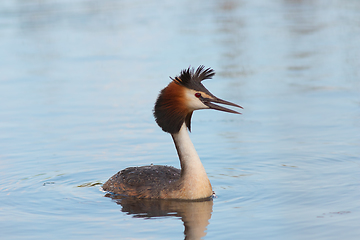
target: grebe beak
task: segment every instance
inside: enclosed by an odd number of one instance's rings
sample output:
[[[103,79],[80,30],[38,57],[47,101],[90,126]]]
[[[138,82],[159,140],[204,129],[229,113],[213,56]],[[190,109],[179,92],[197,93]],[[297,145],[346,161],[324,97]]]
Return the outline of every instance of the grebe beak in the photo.
[[[228,105],[236,107],[243,109],[241,106],[231,102],[224,100],[221,99],[216,97],[211,98],[207,98],[201,97],[200,100],[207,106],[211,109],[227,112],[231,113],[240,114],[242,113],[223,107],[215,104],[213,103],[218,103],[226,105]]]

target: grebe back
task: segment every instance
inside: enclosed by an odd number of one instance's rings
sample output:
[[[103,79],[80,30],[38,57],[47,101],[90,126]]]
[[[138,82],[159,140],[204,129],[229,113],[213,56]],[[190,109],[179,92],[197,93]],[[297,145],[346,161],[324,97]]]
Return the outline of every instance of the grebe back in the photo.
[[[103,189],[112,193],[139,198],[180,199],[184,199],[191,200],[209,198],[213,194],[211,185],[204,168],[189,136],[187,129],[191,130],[191,119],[193,111],[201,109],[213,109],[232,113],[241,114],[239,112],[214,104],[218,103],[232,106],[242,108],[241,106],[218,98],[213,95],[202,85],[201,81],[212,78],[216,73],[210,68],[204,69],[204,66],[199,66],[196,71],[192,68],[185,69],[176,77],[160,92],[154,107],[154,116],[158,125],[166,132],[171,134],[178,154],[182,170],[169,166],[152,165],[139,167],[129,167],[117,173],[104,183]]]

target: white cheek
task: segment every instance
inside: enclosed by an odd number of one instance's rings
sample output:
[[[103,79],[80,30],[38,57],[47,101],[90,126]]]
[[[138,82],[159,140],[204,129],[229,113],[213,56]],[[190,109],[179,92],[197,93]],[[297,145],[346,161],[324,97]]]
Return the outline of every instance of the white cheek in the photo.
[[[187,106],[190,110],[207,109],[209,108],[199,100],[200,99],[195,96],[196,91],[192,90],[188,90],[187,92],[186,90],[186,98]]]

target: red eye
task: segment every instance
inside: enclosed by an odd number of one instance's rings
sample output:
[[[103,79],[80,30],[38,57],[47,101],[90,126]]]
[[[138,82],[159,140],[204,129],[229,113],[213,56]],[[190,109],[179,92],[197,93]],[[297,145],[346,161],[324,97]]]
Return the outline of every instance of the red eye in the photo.
[[[195,97],[199,98],[200,96],[201,98],[201,93],[195,93]]]

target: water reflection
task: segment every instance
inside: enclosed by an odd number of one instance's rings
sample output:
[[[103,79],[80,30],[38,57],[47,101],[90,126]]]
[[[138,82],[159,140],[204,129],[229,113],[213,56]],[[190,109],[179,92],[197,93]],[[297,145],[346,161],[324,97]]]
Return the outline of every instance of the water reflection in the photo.
[[[217,3],[218,10],[216,16],[216,23],[217,31],[221,37],[218,41],[218,43],[221,47],[222,54],[221,57],[221,67],[227,71],[221,71],[220,75],[224,77],[235,78],[248,74],[247,70],[245,70],[246,63],[243,55],[245,51],[244,46],[246,45],[247,37],[245,30],[248,23],[241,12],[243,7],[244,3],[240,1],[233,1],[230,0],[226,1],[221,1]]]
[[[114,29],[119,26],[117,24],[117,19],[122,19],[116,16],[119,12],[118,11],[126,12],[129,4],[122,2],[110,0],[104,0],[100,5],[97,1],[87,0],[80,0],[78,1],[69,2],[53,1],[19,1],[16,3],[9,3],[8,9],[4,8],[0,12],[4,13],[8,16],[13,16],[14,21],[12,23],[18,29],[25,32],[38,34],[37,30],[46,32],[55,25],[60,27],[68,25],[73,28],[82,29],[90,26],[94,27],[100,25],[104,28],[109,29]]]
[[[206,235],[206,230],[210,220],[212,211],[213,203],[212,199],[199,201],[190,201],[168,200],[163,200],[141,199],[131,198],[106,194],[105,196],[113,199],[118,204],[122,206],[122,210],[121,211],[129,214],[136,218],[172,217],[180,217],[184,224],[185,229],[184,231],[185,239],[190,240],[200,239]]]

